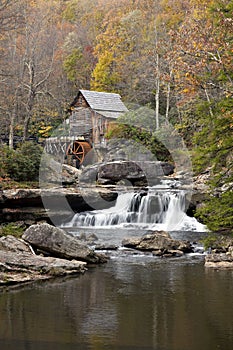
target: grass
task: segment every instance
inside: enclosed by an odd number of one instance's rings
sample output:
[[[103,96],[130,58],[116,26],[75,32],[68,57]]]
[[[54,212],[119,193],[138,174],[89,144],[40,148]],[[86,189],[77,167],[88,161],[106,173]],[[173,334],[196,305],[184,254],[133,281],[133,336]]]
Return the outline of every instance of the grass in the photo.
[[[0,237],[4,236],[11,235],[17,238],[21,238],[22,235],[25,229],[25,227],[16,223],[11,223],[7,224],[4,224],[0,226]]]
[[[13,189],[19,189],[17,188],[26,189],[37,188],[39,187],[39,183],[34,181],[35,182],[30,181],[32,182],[26,181],[28,182],[17,182],[10,179],[0,179],[0,189],[4,190]]]

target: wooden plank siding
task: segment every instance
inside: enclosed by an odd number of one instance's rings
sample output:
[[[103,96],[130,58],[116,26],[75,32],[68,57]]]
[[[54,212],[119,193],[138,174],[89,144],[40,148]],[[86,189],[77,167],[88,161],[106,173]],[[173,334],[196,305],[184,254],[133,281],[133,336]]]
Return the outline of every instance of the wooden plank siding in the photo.
[[[74,108],[71,115],[69,119],[70,129],[70,136],[74,136],[76,137],[83,136],[89,139],[93,138],[92,137],[92,127],[93,129],[92,120],[92,112],[89,108],[77,107],[75,108]]]

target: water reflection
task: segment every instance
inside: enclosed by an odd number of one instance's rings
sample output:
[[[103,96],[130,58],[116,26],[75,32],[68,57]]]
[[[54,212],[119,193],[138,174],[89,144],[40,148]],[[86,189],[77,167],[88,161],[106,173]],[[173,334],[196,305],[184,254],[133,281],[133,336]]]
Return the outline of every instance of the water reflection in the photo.
[[[0,298],[0,348],[4,350],[23,349],[63,350],[110,349],[117,350],[150,349],[163,350],[232,349],[233,341],[233,308],[231,300],[233,293],[232,272],[205,270],[202,261],[189,259],[171,260],[152,259],[146,256],[144,259],[126,260],[119,259],[111,260],[108,264],[96,268],[77,278],[36,284],[16,290],[8,291],[2,291]]]

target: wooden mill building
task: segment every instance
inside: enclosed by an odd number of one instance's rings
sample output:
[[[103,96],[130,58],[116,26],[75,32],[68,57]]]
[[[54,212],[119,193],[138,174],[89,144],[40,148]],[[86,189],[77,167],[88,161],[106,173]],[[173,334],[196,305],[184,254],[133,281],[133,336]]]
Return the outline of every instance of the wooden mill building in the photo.
[[[109,124],[117,119],[117,118],[128,110],[122,101],[120,95],[115,93],[97,92],[96,91],[80,90],[71,105],[71,117],[69,118],[70,128],[70,136],[83,136],[91,141],[94,147],[101,145],[105,143],[104,137],[108,129]]]
[[[127,107],[123,103],[119,94],[114,93],[100,92],[85,90],[80,90],[70,106],[70,117],[67,122],[69,127],[68,134],[65,138],[49,138],[47,145],[47,149],[49,149],[49,153],[54,153],[55,148],[61,150],[66,153],[67,157],[72,157],[76,159],[78,164],[82,164],[86,154],[92,148],[104,147],[106,144],[105,136],[111,123],[117,120],[118,117],[128,111]]]

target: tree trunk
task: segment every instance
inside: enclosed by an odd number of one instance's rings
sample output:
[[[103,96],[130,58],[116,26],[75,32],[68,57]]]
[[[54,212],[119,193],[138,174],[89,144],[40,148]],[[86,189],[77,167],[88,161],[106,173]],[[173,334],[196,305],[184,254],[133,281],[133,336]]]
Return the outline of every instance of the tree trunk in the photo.
[[[207,89],[206,88],[204,89],[207,100],[209,104],[209,111],[211,116],[214,117],[213,111],[211,107],[211,103],[209,95]]]
[[[28,95],[27,108],[27,113],[24,120],[23,135],[23,142],[25,142],[28,137],[28,133],[29,125],[33,112],[34,102],[36,94],[33,90],[33,88],[31,87]],[[33,75],[31,79],[32,85],[33,87],[34,79],[34,69],[33,71]]]
[[[156,86],[155,103],[155,110],[156,126],[156,130],[160,129],[159,128],[159,105],[160,89],[160,84],[159,73],[157,73],[156,82]]]
[[[165,120],[168,125],[169,121],[169,117],[170,101],[170,83],[169,81],[167,85],[167,89],[166,104],[166,109]]]
[[[14,143],[14,129],[16,117],[17,115],[18,103],[17,98],[18,100],[18,86],[15,91],[14,98],[12,113],[10,114],[10,118],[9,135],[9,148],[13,149]]]
[[[166,104],[166,109],[165,120],[168,125],[169,121],[169,117],[170,101],[171,86],[172,74],[173,76],[173,71],[171,68],[169,76],[169,81],[167,85],[167,89]]]
[[[156,126],[156,130],[160,129],[159,128],[159,110],[160,86],[160,64],[158,50],[158,41],[157,28],[155,23],[155,46],[156,54],[155,52],[156,66],[156,84],[155,103],[155,110]]]
[[[28,136],[29,122],[30,124],[31,117],[30,113],[27,113],[27,114],[24,120],[23,135],[23,142],[25,142],[27,140]]]
[[[13,149],[14,134],[14,130],[15,116],[15,111],[13,111],[10,117],[9,135],[9,148],[12,149]]]

